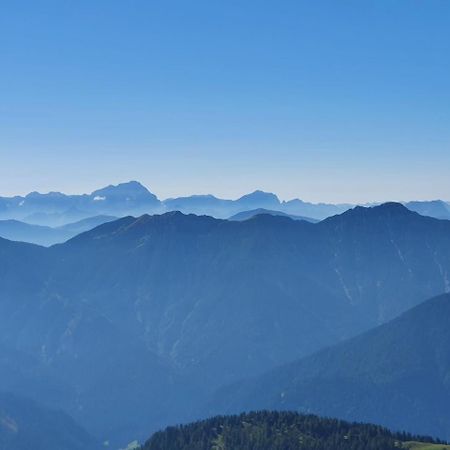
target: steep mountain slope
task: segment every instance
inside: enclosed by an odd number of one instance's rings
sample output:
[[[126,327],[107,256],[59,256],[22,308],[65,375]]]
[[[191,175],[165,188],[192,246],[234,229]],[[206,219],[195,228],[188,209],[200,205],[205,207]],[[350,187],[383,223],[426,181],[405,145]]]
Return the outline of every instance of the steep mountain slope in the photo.
[[[258,374],[364,331],[395,316],[426,298],[447,291],[450,268],[450,222],[431,219],[409,211],[401,205],[389,204],[374,208],[358,208],[316,224],[263,214],[240,223],[173,212],[157,216],[127,217],[101,225],[66,242],[48,249],[0,240],[0,345],[29,356],[67,388],[66,400],[52,400],[51,406],[61,406],[83,425],[103,439],[113,439],[121,444],[138,437],[139,432],[188,417],[205,395],[226,383]]]
[[[261,214],[266,214],[274,216],[281,216],[290,218],[294,220],[304,220],[316,224],[317,220],[306,217],[300,216],[290,215],[280,211],[264,209],[265,208],[259,208],[257,209],[247,211],[243,211],[232,216],[228,218],[228,220],[237,221],[247,220]]]
[[[220,391],[211,403],[214,412],[229,412],[264,408],[292,410],[310,412],[352,420],[360,420],[380,423],[395,429],[413,430],[419,433],[450,438],[450,417],[448,413],[450,396],[450,295],[446,294],[423,303],[390,322],[353,339],[272,371],[258,378],[249,380]]]
[[[339,278],[348,301],[358,309],[363,309],[381,323],[394,317],[425,299],[441,293],[450,291],[450,259],[448,237],[450,228],[448,222],[421,216],[396,203],[387,203],[380,206],[371,208],[357,207],[338,216],[324,220],[316,226],[324,230],[328,244],[333,252],[331,264]]]
[[[248,450],[331,450],[349,449],[356,450],[392,450],[400,448],[414,448],[407,442],[414,439],[417,445],[434,445],[430,442],[425,443],[426,438],[415,437],[402,433],[394,433],[382,427],[368,424],[352,423],[334,419],[322,418],[310,415],[301,415],[291,412],[275,412],[264,411],[232,416],[221,416],[186,425],[175,427],[170,427],[153,435],[144,446],[142,450],[202,450],[219,449]],[[450,446],[440,444],[435,450],[448,450]]]
[[[449,290],[450,252],[450,223],[420,216],[397,204],[388,204],[375,208],[359,208],[316,224],[269,216],[260,216],[244,222],[219,221],[208,217],[186,216],[179,213],[123,219],[102,226],[51,250],[52,259],[56,261],[51,288],[66,298],[81,299],[107,315],[109,319],[144,341],[153,351],[169,359],[179,367],[218,383],[231,380],[242,374],[252,374],[302,355],[388,320],[427,298]]]
[[[0,393],[0,448],[6,450],[99,450],[102,446],[72,419],[61,411],[54,411],[46,408],[30,400],[7,393]]]
[[[298,253],[299,247],[310,254],[314,251],[310,239],[313,228],[308,222],[294,222],[287,218],[264,216],[241,223],[216,220],[209,217],[185,216],[179,213],[169,213],[162,216],[144,216],[138,219],[128,218],[102,226],[51,250],[57,257],[64,258],[64,265],[58,263],[55,278],[58,282],[57,290],[67,296],[82,297],[97,309],[104,311],[112,321],[142,337],[155,352],[170,359],[183,370],[205,379],[207,385],[233,379],[244,373],[255,373],[280,361],[288,360],[298,352],[302,354],[340,338],[345,333],[350,307],[325,295],[312,297],[319,287],[319,282],[310,277],[306,269],[313,264]],[[324,333],[326,326],[340,317],[339,326]],[[285,342],[298,342],[301,334],[302,343],[294,346]],[[323,310],[319,318],[316,314],[317,307]]]
[[[113,323],[105,313],[97,310],[80,298],[69,297],[52,289],[50,279],[54,266],[49,249],[0,239],[0,347],[2,354],[0,361],[0,379],[3,387],[18,394],[26,395],[42,403],[58,408],[62,408],[100,438],[124,445],[129,436],[140,438],[149,425],[156,427],[165,424],[174,417],[174,398],[181,403],[176,406],[181,415],[183,402],[191,395],[189,384],[186,379],[181,380],[171,366],[156,355],[140,340],[117,323]]]

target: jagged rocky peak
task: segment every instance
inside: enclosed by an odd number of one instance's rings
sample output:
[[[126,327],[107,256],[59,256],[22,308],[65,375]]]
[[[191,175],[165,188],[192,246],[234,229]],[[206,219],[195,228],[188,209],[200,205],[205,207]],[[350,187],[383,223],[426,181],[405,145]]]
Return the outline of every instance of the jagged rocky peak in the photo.
[[[136,181],[128,181],[130,182],[121,183],[117,185],[110,185],[101,189],[92,192],[91,196],[95,198],[102,197],[118,197],[127,196],[133,198],[146,196],[152,198],[157,199],[155,195],[150,192],[147,188],[140,183]]]
[[[257,190],[249,194],[244,195],[237,200],[240,204],[257,204],[260,208],[264,205],[280,205],[280,200],[275,194],[258,190]]]

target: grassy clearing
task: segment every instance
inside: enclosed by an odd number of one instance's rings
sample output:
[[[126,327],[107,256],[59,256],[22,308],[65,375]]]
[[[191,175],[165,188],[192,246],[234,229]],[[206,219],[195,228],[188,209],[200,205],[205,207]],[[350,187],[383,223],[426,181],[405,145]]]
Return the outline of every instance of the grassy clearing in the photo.
[[[412,450],[450,450],[450,445],[436,444],[432,444],[420,442],[416,442],[412,441],[410,442],[405,442],[403,445],[404,448]]]

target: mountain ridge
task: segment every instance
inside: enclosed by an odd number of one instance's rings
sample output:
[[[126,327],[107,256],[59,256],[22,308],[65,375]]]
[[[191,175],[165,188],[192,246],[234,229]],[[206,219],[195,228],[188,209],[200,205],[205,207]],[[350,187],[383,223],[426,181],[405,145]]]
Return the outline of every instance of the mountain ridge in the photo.
[[[138,181],[130,181],[94,190],[91,194],[69,195],[54,191],[44,194],[37,192],[32,192],[24,196],[0,197],[0,219],[15,219],[38,225],[56,226],[86,218],[95,215],[109,215],[118,216],[162,213],[172,210],[179,210],[184,213],[192,213],[200,215],[209,215],[219,218],[227,218],[243,211],[262,208],[280,211],[290,215],[308,217],[319,220],[341,213],[355,206],[351,204],[310,203],[299,199],[285,200],[281,201],[275,194],[258,190],[235,199],[222,199],[210,194],[181,197],[161,200]],[[403,202],[409,209],[441,219],[450,219],[450,205],[442,200],[435,201],[419,201]]]
[[[360,333],[392,318],[427,298],[445,291],[450,270],[450,222],[421,216],[399,206],[387,206],[357,209],[315,224],[279,216],[259,215],[250,220],[237,222],[177,212],[135,218],[130,216],[103,224],[64,243],[47,248],[0,239],[0,343],[11,349],[11,365],[20,360],[13,352],[25,353],[38,362],[28,370],[40,372],[44,367],[55,379],[67,381],[68,400],[54,398],[49,406],[62,407],[92,432],[121,446],[155,428],[190,417],[199,403],[222,385],[259,374]],[[114,401],[122,404],[122,409],[113,408]],[[30,385],[25,394],[34,392]]]

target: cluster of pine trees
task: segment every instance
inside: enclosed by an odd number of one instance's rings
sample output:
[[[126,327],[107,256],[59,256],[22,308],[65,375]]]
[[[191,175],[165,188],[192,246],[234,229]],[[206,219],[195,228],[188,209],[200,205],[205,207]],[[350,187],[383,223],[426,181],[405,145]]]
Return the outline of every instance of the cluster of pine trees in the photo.
[[[303,415],[291,412],[274,412],[263,411],[233,416],[219,416],[187,425],[182,425],[168,428],[153,435],[144,446],[142,450],[292,450],[296,449],[302,450],[397,450],[401,448],[405,448],[403,443],[408,441],[437,442],[431,438],[413,436],[407,433],[394,433],[380,426],[367,424],[351,423],[335,419],[322,418],[311,415]]]

